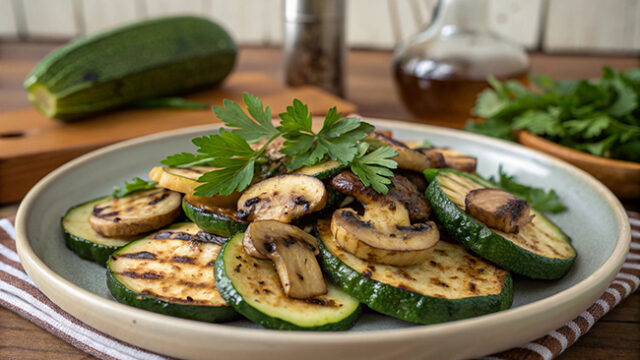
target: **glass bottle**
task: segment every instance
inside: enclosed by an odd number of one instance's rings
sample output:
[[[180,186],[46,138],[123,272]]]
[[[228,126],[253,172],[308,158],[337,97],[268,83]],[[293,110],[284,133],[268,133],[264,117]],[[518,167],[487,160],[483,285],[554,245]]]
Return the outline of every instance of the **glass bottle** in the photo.
[[[486,81],[487,76],[492,75],[501,80],[510,79],[524,80],[529,67],[528,56],[522,47],[501,38],[491,32],[489,24],[489,0],[440,0],[436,8],[432,23],[422,31],[397,48],[394,57],[393,66],[398,92],[403,102],[416,117],[423,121],[440,120],[454,122],[447,125],[460,127],[469,116],[479,93],[489,85]]]

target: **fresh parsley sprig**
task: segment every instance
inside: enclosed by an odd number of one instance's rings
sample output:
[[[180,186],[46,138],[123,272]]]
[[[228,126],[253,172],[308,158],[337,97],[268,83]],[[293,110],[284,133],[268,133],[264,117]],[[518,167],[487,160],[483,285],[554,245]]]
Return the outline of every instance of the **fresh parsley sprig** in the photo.
[[[112,194],[113,198],[120,198],[128,195],[134,192],[144,190],[152,189],[156,187],[157,183],[156,181],[146,180],[142,179],[138,177],[136,177],[130,181],[125,182],[124,186],[118,187],[114,187]]]
[[[397,169],[397,163],[390,158],[398,155],[397,151],[393,150],[388,146],[379,147],[371,152],[367,153],[369,147],[369,143],[363,142],[358,145],[358,151],[357,155],[351,163],[350,168],[355,175],[359,177],[365,186],[370,186],[377,192],[385,194],[388,192],[388,185],[391,184],[391,178],[393,175],[392,169]]]
[[[473,111],[476,116],[483,118],[482,122],[469,121],[465,130],[514,141],[514,133],[519,130],[525,130],[563,145],[594,155],[629,161],[640,162],[640,69],[625,71],[618,71],[605,67],[601,78],[596,80],[556,81],[544,76],[531,77],[532,88],[526,88],[516,81],[501,82],[493,78],[488,79],[491,87],[480,94]]]
[[[197,181],[203,184],[196,188],[195,195],[202,197],[217,195],[228,195],[235,191],[242,191],[250,184],[255,175],[256,165],[265,162],[265,150],[275,139],[282,137],[284,141],[279,152],[285,155],[285,164],[290,171],[305,166],[310,166],[331,159],[348,166],[367,185],[382,193],[386,193],[391,182],[392,170],[398,166],[391,158],[398,154],[387,146],[371,147],[362,141],[375,127],[354,117],[342,118],[342,114],[337,112],[335,107],[329,110],[319,131],[314,131],[312,117],[307,106],[296,98],[284,113],[279,114],[280,123],[277,127],[273,125],[270,106],[264,107],[262,101],[255,96],[245,93],[243,98],[248,114],[237,103],[227,100],[223,101],[223,106],[217,106],[212,109],[218,117],[230,130],[221,129],[219,133],[196,138],[191,141],[197,146],[197,154],[183,152],[166,157],[161,163],[173,167],[210,166],[218,168],[202,175]],[[260,143],[260,147],[256,150],[257,145],[251,146],[250,143]]]
[[[351,163],[358,152],[357,142],[365,137],[367,133],[373,131],[373,126],[356,118],[341,118],[341,114],[334,107],[329,110],[324,120],[321,130],[315,134],[312,128],[312,116],[307,106],[295,98],[292,106],[287,107],[286,112],[279,115],[281,123],[278,128],[286,140],[280,152],[289,156],[287,165],[290,170],[295,170],[305,165],[309,166],[314,165],[324,160],[327,156],[344,165]]]

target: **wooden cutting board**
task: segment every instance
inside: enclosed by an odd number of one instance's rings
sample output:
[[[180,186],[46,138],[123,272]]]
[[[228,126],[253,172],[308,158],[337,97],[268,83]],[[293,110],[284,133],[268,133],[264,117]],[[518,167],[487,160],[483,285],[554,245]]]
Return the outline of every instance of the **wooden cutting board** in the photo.
[[[67,124],[46,118],[33,108],[10,112],[0,113],[0,203],[7,203],[20,200],[39,179],[62,164],[80,155],[106,145],[143,135],[186,127],[219,122],[211,110],[140,109],[122,110],[77,123]],[[243,93],[248,92],[261,97],[265,105],[269,105],[273,115],[283,112],[292,102],[293,98],[297,98],[308,105],[311,112],[315,115],[323,115],[331,106],[337,106],[338,110],[346,114],[355,112],[355,106],[331,94],[314,87],[288,88],[265,73],[247,72],[232,74],[221,87],[186,96],[188,99],[201,101],[220,106],[223,99],[230,99],[241,103]]]

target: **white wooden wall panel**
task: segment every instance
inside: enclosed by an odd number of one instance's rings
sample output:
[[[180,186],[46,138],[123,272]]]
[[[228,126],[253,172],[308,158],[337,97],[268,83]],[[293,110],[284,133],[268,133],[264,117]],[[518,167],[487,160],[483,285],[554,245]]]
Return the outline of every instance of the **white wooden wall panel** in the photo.
[[[269,20],[266,15],[269,2],[264,0],[244,0],[240,1],[222,0],[211,0],[211,7],[210,16],[224,26],[232,35],[237,42],[245,44],[262,44],[267,42],[266,35],[266,26],[265,21]]]
[[[639,0],[551,0],[549,4],[543,47],[545,51],[582,51],[586,50],[625,51],[632,51],[637,24],[640,20],[637,10]]]
[[[538,47],[539,43],[543,12],[545,8],[545,0],[492,0],[490,8],[490,20],[491,26],[494,31],[505,38],[518,43],[530,49],[534,49]]]
[[[284,22],[283,12],[284,0],[267,0],[267,6],[265,16],[266,17],[265,24],[266,32],[265,36],[269,44],[274,45],[279,45],[283,42],[284,30],[283,20]]]
[[[82,0],[82,8],[85,30],[86,34],[91,34],[126,23],[141,19],[145,14],[140,14],[136,4],[139,0],[110,0],[108,1]]]
[[[145,1],[147,16],[152,17],[173,15],[182,14],[209,15],[207,13],[210,8],[210,0],[205,0],[147,0]]]
[[[26,30],[29,36],[48,38],[66,38],[73,37],[80,32],[77,25],[74,10],[74,5],[72,0],[22,0],[25,14]]]
[[[226,27],[240,44],[261,44],[281,45],[283,37],[283,0],[0,0],[0,38],[9,38],[23,35],[32,38],[68,38],[85,33],[90,34],[131,21],[149,17],[183,13],[198,14],[211,17]],[[640,0],[491,0],[490,20],[494,31],[531,49],[541,49],[551,51],[640,51]],[[437,0],[345,0],[347,4],[346,40],[349,46],[362,48],[391,49],[429,24]],[[16,19],[15,13],[25,14]]]
[[[386,49],[393,48],[396,43],[393,37],[391,21],[389,14],[389,5],[387,0],[349,0],[347,3],[347,15],[346,38],[348,45],[373,48],[382,48]]]
[[[636,10],[634,16],[636,20],[634,22],[634,29],[633,31],[634,35],[634,39],[633,43],[632,48],[637,51],[640,51],[640,2],[639,2],[637,3],[636,4]]]
[[[4,37],[11,38],[18,36],[18,28],[17,23],[15,17],[12,0],[0,0],[0,37]]]

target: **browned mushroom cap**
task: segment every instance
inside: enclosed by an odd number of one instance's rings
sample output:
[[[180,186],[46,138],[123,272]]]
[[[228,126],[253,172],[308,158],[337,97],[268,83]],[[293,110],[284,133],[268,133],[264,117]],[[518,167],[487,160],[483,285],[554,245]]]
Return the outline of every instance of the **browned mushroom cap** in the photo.
[[[249,221],[262,220],[276,220],[287,223],[304,215],[320,210],[325,207],[327,199],[327,191],[322,181],[311,176],[294,174],[288,174],[266,179],[251,186],[243,192],[237,203],[238,218]]]
[[[400,176],[396,176],[392,179],[395,186],[386,195],[380,194],[365,186],[351,171],[344,171],[334,177],[331,181],[331,186],[342,192],[359,200],[364,205],[365,210],[362,216],[351,209],[340,209],[335,211],[332,218],[331,227],[337,243],[347,251],[364,260],[399,266],[404,266],[418,263],[426,259],[439,238],[439,231],[433,222],[425,222],[429,214],[429,206],[425,198],[407,178]],[[411,219],[421,222],[412,225]]]
[[[396,170],[395,172],[396,174],[407,178],[416,188],[418,192],[424,195],[428,184],[424,175],[425,174],[406,170]]]
[[[393,221],[397,220],[388,221],[368,214],[361,216],[351,209],[340,209],[335,211],[332,218],[331,227],[336,243],[344,249],[357,257],[367,261],[398,266],[406,266],[418,264],[427,260],[439,239],[439,232],[434,222],[428,222],[411,225],[393,225]]]
[[[428,156],[419,151],[409,148],[408,146],[401,142],[386,136],[379,132],[374,131],[374,132],[370,134],[370,138],[377,140],[387,145],[392,149],[398,152],[398,155],[391,159],[397,162],[399,168],[418,172],[422,172],[424,169],[438,167],[439,163],[435,156]]]
[[[410,222],[421,222],[428,219],[430,212],[430,206],[423,192],[419,191],[415,185],[410,180],[403,176],[397,175],[392,178],[394,186],[390,188],[387,195],[378,193],[370,187],[366,187],[358,177],[349,170],[340,173],[333,178],[330,183],[332,187],[345,194],[352,196],[366,206],[370,203],[389,201],[389,199],[398,201],[405,205],[409,212]]]
[[[290,297],[303,299],[310,298],[327,293],[327,288],[319,265],[315,256],[318,252],[317,240],[313,237],[295,226],[271,220],[256,221],[249,225],[243,239],[243,247],[248,254],[262,259],[269,259],[273,261],[285,294]]]
[[[493,188],[483,188],[470,191],[465,198],[465,211],[488,226],[508,233],[517,233],[521,227],[530,222],[534,218],[530,214],[530,208],[526,201],[502,190]]]
[[[464,153],[455,150],[444,148],[437,148],[422,148],[416,149],[424,154],[431,157],[442,156],[444,163],[438,167],[450,168],[466,172],[473,173],[476,171],[477,163],[477,159]]]

